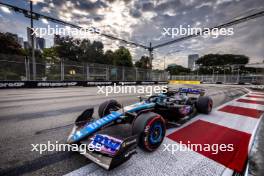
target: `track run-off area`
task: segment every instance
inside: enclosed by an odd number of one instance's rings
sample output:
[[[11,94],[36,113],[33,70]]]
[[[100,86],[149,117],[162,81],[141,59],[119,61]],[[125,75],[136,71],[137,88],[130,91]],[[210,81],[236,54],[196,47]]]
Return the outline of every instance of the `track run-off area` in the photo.
[[[241,172],[245,168],[251,147],[254,143],[254,138],[256,131],[264,112],[264,94],[256,91],[251,91],[245,87],[241,86],[227,85],[197,85],[193,86],[187,85],[172,85],[169,87],[192,87],[205,89],[207,95],[211,96],[214,102],[214,108],[211,114],[207,115],[198,115],[181,126],[177,128],[168,129],[165,139],[163,143],[158,150],[152,153],[146,153],[138,149],[136,154],[128,161],[116,168],[110,171],[106,171],[76,152],[59,152],[57,151],[40,153],[32,151],[32,144],[45,144],[49,141],[55,143],[55,142],[64,143],[71,130],[75,118],[84,110],[90,107],[95,107],[95,116],[97,116],[97,107],[104,101],[108,99],[115,99],[124,105],[127,105],[138,101],[137,94],[111,94],[108,96],[97,94],[98,89],[95,87],[79,87],[39,89],[12,89],[0,90],[0,150],[1,154],[0,159],[0,175],[111,175],[232,175],[234,171]],[[234,151],[222,151],[215,154],[205,151],[198,150],[196,151],[181,151],[173,152],[165,150],[165,146],[174,146],[179,147],[183,144],[230,144],[234,147]]]

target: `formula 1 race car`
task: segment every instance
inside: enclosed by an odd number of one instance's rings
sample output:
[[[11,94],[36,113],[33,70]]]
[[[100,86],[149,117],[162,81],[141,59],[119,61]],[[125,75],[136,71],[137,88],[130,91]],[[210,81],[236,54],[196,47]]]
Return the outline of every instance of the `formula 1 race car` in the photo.
[[[72,131],[68,138],[67,142],[70,144],[87,144],[99,145],[99,150],[93,151],[88,150],[84,154],[85,156],[105,169],[109,170],[121,164],[129,159],[132,155],[136,153],[136,147],[138,146],[142,149],[148,152],[153,152],[160,146],[164,139],[167,127],[171,124],[176,124],[184,119],[192,117],[197,114],[197,112],[207,114],[211,112],[213,104],[212,100],[209,96],[204,96],[205,91],[200,89],[181,88],[177,90],[169,90],[163,93],[157,95],[153,95],[147,98],[143,98],[139,97],[140,101],[137,103],[124,107],[115,100],[109,100],[101,104],[98,110],[99,118],[93,118],[93,108],[85,110],[76,120]]]

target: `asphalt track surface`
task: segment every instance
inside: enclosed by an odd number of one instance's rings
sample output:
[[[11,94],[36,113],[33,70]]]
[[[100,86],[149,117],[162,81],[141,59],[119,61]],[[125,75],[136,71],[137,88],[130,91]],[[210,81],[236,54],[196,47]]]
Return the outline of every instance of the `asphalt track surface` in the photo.
[[[60,152],[54,151],[41,154],[37,152],[31,152],[32,148],[31,144],[47,144],[47,141],[63,143],[71,130],[73,121],[84,110],[90,107],[95,107],[95,116],[99,104],[108,99],[116,99],[124,105],[137,101],[137,95],[133,94],[112,94],[107,97],[97,94],[98,89],[94,87],[87,88],[81,87],[73,88],[30,89],[18,89],[0,90],[0,170],[0,175],[62,175],[66,174],[73,175],[113,175],[124,174],[122,171],[129,166],[131,171],[124,173],[127,175],[144,175],[142,171],[147,165],[141,165],[147,157],[141,155],[142,151],[138,152],[137,156],[132,156],[131,160],[110,172],[106,172],[91,162],[83,156],[74,152]],[[200,85],[194,87],[201,87],[206,89],[208,95],[211,95],[214,101],[214,107],[218,107],[246,93],[245,89],[240,86],[210,85]],[[190,172],[176,174],[176,175],[205,174],[211,175],[216,172],[221,173],[219,164],[213,163],[209,159],[200,165],[196,165],[196,172],[192,169],[183,169]],[[156,155],[151,156],[154,162],[159,165],[165,162],[168,166],[175,161],[167,154],[156,152]],[[153,168],[153,175],[171,175],[170,170],[161,170]],[[215,170],[206,170],[205,165],[210,163]],[[189,167],[191,167],[192,160],[186,160],[182,166],[187,166],[189,161]],[[238,128],[242,125],[233,120],[232,123],[238,125],[234,128]],[[188,155],[196,157],[196,152],[189,152]],[[166,139],[168,143],[176,141]],[[250,127],[244,131],[251,130]],[[161,158],[154,158],[157,157],[164,156]]]

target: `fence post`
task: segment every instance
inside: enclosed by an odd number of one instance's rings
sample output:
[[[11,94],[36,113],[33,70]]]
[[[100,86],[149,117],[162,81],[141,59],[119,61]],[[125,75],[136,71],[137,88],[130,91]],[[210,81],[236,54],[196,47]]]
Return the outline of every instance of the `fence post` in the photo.
[[[90,76],[89,73],[90,75],[89,65],[90,64],[86,64],[86,79],[87,81],[90,80]]]
[[[106,75],[105,78],[106,76],[106,81],[110,80],[109,79],[109,67],[107,65],[105,69],[106,71]]]
[[[135,70],[136,74],[135,81],[138,81],[138,68],[136,66]]]
[[[64,61],[65,60],[61,59],[61,64],[60,62],[61,66],[61,81],[65,80],[64,79]]]
[[[26,79],[30,80],[31,78],[30,64],[30,60],[27,56],[26,62],[27,68],[27,72],[28,78]]]
[[[125,71],[123,66],[122,69],[122,81],[125,81]]]
[[[241,82],[240,81],[240,77],[239,72],[241,70],[238,69],[237,79],[237,83]]]
[[[224,69],[224,83],[226,83],[226,79],[225,68]]]
[[[27,57],[25,57],[25,72],[26,82],[28,79],[28,68]]]

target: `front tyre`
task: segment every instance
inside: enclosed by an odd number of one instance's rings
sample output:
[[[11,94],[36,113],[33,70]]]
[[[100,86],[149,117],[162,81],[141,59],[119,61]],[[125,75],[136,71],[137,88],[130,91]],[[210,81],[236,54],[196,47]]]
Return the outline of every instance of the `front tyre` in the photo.
[[[166,130],[165,123],[164,119],[159,115],[155,113],[151,112],[146,112],[148,113],[143,113],[138,116],[133,123],[133,125],[132,130],[134,135],[138,135],[138,146],[144,150],[149,152],[153,152],[155,150],[160,146],[164,139]]]
[[[120,109],[121,108],[121,104],[119,103],[115,100],[109,100],[104,102],[99,106],[98,113],[99,117],[101,118],[111,113],[111,111],[116,111]]]
[[[212,99],[210,97],[206,96],[202,96],[200,97],[199,97],[196,103],[196,107],[198,111],[198,112],[206,114],[208,114],[212,111],[213,103]]]

